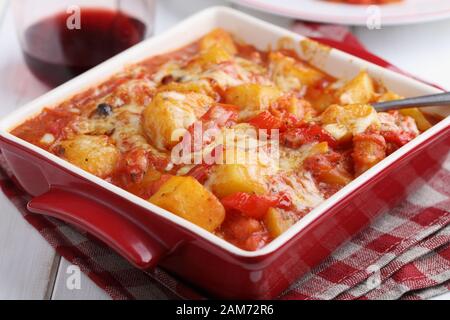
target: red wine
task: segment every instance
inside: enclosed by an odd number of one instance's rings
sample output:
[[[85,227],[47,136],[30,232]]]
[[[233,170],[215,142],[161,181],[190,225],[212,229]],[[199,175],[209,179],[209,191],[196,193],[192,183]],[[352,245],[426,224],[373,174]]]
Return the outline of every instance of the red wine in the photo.
[[[70,15],[64,12],[44,19],[29,27],[25,32],[24,54],[27,65],[35,76],[48,85],[53,87],[63,83],[95,66],[113,56],[143,40],[146,33],[146,25],[139,20],[118,11],[103,9],[86,9],[81,9],[81,29],[70,29],[66,26]]]

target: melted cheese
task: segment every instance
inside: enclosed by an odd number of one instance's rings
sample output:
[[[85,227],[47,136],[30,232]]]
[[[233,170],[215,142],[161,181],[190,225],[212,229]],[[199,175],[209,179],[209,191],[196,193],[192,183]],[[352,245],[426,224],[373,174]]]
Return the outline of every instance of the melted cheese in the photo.
[[[414,135],[419,135],[420,132],[414,119],[408,116],[404,116],[398,113],[390,114],[391,113],[380,112],[378,115],[380,122],[380,130],[386,132],[399,132],[401,131],[411,133]]]
[[[151,98],[142,95],[143,90],[147,89],[152,90],[154,86],[154,82],[147,80],[131,80],[120,86],[111,94],[93,104],[93,108],[102,103],[111,103],[113,108],[111,115],[103,117],[95,115],[95,110],[78,117],[72,122],[71,127],[73,131],[73,135],[110,135],[112,141],[123,154],[135,149],[150,150],[153,154],[158,154],[155,148],[149,144],[143,133],[142,126],[142,114],[145,108],[145,104],[139,104]],[[120,97],[126,97],[127,101],[125,101]]]
[[[348,105],[344,106],[334,105],[330,106],[322,115],[323,128],[330,133],[333,137],[339,141],[353,135],[357,135],[365,132],[369,127],[378,128],[380,127],[380,120],[378,119],[378,115],[374,108],[368,105],[356,104],[358,105]]]
[[[181,63],[171,61],[167,63],[153,76],[153,80],[157,83],[161,83],[162,79],[168,76],[172,76],[176,81],[184,83],[189,82],[200,83],[206,80],[210,80],[214,82],[223,90],[227,88],[232,87],[251,82],[269,85],[273,84],[267,76],[267,70],[263,67],[249,60],[237,57],[230,61],[225,63],[209,65],[206,69],[200,64],[195,63],[195,60],[186,67]]]
[[[316,184],[310,172],[305,171],[296,175],[292,174],[288,175],[284,175],[276,180],[275,181],[272,186],[272,191],[279,193],[286,193],[292,201],[295,207],[299,210],[307,210],[315,207],[322,203],[325,199]]]
[[[282,147],[280,151],[280,171],[289,172],[295,172],[299,170],[305,160],[310,156],[312,151],[315,144],[308,144],[296,149],[286,148]]]
[[[364,133],[369,127],[373,125],[377,127],[379,127],[380,123],[378,117],[378,116],[375,110],[373,110],[368,116],[360,118],[356,118],[352,121],[350,121],[349,126],[349,127],[354,135]]]

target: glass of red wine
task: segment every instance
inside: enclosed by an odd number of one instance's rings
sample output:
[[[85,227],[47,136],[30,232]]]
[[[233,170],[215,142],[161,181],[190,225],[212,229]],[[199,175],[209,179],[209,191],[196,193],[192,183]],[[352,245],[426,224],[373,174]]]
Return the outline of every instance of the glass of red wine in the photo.
[[[13,2],[21,46],[27,66],[37,78],[51,87],[55,87],[88,70],[106,60],[143,40],[153,32],[154,9],[154,0],[22,0]]]

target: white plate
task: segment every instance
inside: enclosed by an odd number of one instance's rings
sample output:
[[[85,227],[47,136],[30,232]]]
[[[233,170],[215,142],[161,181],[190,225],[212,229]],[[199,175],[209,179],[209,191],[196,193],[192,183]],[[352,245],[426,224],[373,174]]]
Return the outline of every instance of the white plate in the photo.
[[[354,5],[330,2],[323,0],[231,0],[237,4],[275,14],[303,20],[352,25],[377,26],[400,25],[433,21],[446,18],[450,18],[450,0],[403,0],[402,2],[377,6],[359,5]]]

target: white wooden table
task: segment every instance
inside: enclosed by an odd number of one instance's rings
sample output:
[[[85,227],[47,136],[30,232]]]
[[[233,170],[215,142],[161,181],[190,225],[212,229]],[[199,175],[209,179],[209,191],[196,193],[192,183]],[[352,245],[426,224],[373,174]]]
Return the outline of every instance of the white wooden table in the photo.
[[[86,277],[82,276],[80,290],[69,290],[66,285],[69,262],[57,255],[47,242],[30,226],[26,222],[4,195],[0,192],[0,299],[110,299],[107,295]],[[440,84],[450,89],[450,63],[448,59],[450,52],[450,20],[422,25],[390,28],[373,31],[363,28],[355,28],[354,31],[369,49],[404,69],[424,78]],[[45,92],[46,88],[33,78],[24,65],[13,24],[13,17],[6,0],[0,0],[0,117]],[[182,19],[204,8],[214,5],[227,5],[226,1],[214,0],[162,0],[158,2],[155,32],[160,33]],[[245,11],[282,26],[287,26],[292,22],[287,19],[272,16],[245,9]],[[446,294],[439,299],[450,299],[450,294]]]

